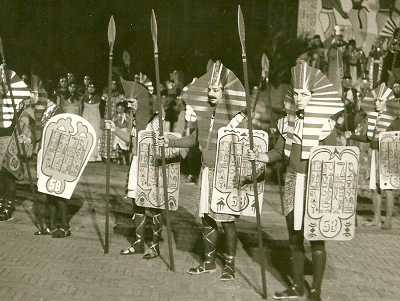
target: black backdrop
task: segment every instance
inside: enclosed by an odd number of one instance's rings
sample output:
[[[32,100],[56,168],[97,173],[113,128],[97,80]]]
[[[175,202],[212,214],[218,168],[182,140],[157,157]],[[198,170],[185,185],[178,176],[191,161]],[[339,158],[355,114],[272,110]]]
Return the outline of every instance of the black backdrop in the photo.
[[[114,65],[123,66],[122,54],[125,49],[131,55],[131,72],[143,71],[155,82],[154,73],[153,48],[150,27],[151,8],[155,10],[158,24],[158,42],[159,46],[161,81],[168,79],[168,74],[175,69],[184,70],[188,80],[195,76],[200,76],[205,73],[207,61],[211,58],[220,60],[242,79],[241,51],[237,28],[237,6],[241,4],[246,27],[246,40],[250,81],[255,84],[260,74],[260,59],[263,51],[269,51],[272,39],[279,31],[286,31],[290,37],[295,37],[297,30],[297,0],[175,0],[144,0],[138,1],[126,0],[3,0],[0,3],[0,31],[7,65],[19,74],[32,71],[46,79],[55,79],[69,72],[74,72],[80,81],[85,74],[91,74],[101,85],[106,85],[108,70],[108,50],[107,31],[109,19],[113,14],[116,24],[116,38],[114,50]]]

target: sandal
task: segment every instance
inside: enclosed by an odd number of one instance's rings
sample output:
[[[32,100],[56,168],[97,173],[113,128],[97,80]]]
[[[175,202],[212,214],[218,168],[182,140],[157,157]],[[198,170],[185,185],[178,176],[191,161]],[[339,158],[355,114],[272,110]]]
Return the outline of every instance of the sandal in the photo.
[[[281,292],[277,292],[273,295],[273,299],[279,300],[286,299],[292,299],[296,298],[296,299],[300,298],[304,296],[304,292],[300,292],[300,290],[298,286],[294,285],[293,286]]]
[[[222,271],[220,278],[221,281],[226,281],[233,280],[235,277],[235,270],[234,266],[226,265],[225,265]]]
[[[318,293],[315,289],[311,289],[310,293],[308,297],[308,301],[322,301],[320,293]]]
[[[55,238],[66,238],[66,237],[71,235],[71,232],[69,230],[65,230],[61,228],[57,229],[57,230],[53,232],[52,237]]]
[[[144,252],[144,250],[136,250],[133,245],[124,250],[122,250],[118,253],[121,255],[128,255],[139,254],[143,254]]]
[[[188,274],[193,275],[198,275],[206,273],[213,273],[217,271],[216,267],[212,269],[207,269],[206,270],[205,265],[204,263],[196,267],[192,268],[191,268],[188,270],[187,271]]]
[[[143,259],[147,259],[147,260],[155,258],[159,256],[159,251],[153,246],[151,246],[146,252],[143,257]]]
[[[35,232],[34,231],[34,235],[49,235],[51,234],[56,230],[50,231],[50,229],[46,227],[42,229]]]

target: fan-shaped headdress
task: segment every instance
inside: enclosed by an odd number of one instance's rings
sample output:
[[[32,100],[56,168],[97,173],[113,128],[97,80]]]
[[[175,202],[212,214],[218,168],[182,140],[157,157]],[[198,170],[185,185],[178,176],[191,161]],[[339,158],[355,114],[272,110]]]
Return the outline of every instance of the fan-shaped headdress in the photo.
[[[319,140],[325,138],[321,136],[323,126],[327,123],[330,117],[335,114],[344,109],[344,105],[341,100],[338,93],[332,84],[324,74],[318,69],[311,67],[304,61],[299,61],[296,66],[291,68],[292,74],[292,85],[287,94],[285,100],[285,106],[287,113],[287,119],[288,123],[287,130],[287,134],[285,146],[285,155],[289,157],[293,141],[296,117],[296,106],[293,95],[295,89],[305,89],[311,92],[311,98],[307,106],[304,110],[304,122],[302,132],[300,135],[302,138],[302,159],[308,159],[310,149],[319,144]]]
[[[361,104],[361,106],[367,115],[368,121],[368,129],[367,134],[368,138],[372,139],[376,137],[381,132],[385,131],[388,126],[398,117],[400,116],[400,104],[396,101],[392,90],[385,85],[385,83],[383,83],[375,89],[370,91],[364,98]],[[375,106],[375,102],[377,99],[382,100],[386,100],[386,110],[380,113],[376,111]]]
[[[0,68],[1,76],[0,81],[6,89],[7,93],[0,103],[0,128],[7,128],[12,125],[12,121],[14,117],[14,110],[12,102],[11,97],[10,91],[8,91],[8,84],[6,81],[7,78],[10,82],[12,93],[17,108],[21,101],[30,97],[30,90],[20,77],[12,70],[6,69],[1,64]]]
[[[221,85],[223,89],[223,99],[215,108],[215,112],[214,123],[209,144],[209,149],[216,149],[217,133],[219,128],[225,126],[231,121],[235,114],[246,108],[246,102],[245,89],[240,81],[233,72],[224,66],[220,61],[216,61],[206,74],[194,81],[181,96],[184,101],[193,108],[197,116],[199,141],[203,148],[207,145],[208,134],[210,127],[210,121],[213,114],[214,108],[209,105],[208,100],[208,88],[210,84]]]

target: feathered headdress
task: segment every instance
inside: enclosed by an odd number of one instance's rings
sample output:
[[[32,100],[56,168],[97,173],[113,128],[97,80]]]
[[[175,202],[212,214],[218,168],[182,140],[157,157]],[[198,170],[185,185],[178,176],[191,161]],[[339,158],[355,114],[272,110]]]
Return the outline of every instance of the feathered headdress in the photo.
[[[293,141],[296,116],[296,107],[293,95],[295,89],[306,89],[310,91],[312,95],[310,100],[307,106],[304,110],[304,123],[302,133],[300,133],[302,137],[302,159],[308,159],[310,150],[313,146],[317,146],[321,138],[322,128],[328,121],[331,116],[344,109],[344,105],[338,93],[325,75],[318,69],[311,67],[304,61],[300,61],[296,66],[291,68],[292,76],[292,85],[287,94],[285,100],[285,106],[287,113],[287,118],[288,124],[287,131],[287,135],[285,147],[285,155],[289,157]]]
[[[368,120],[368,129],[367,134],[368,138],[372,139],[376,130],[378,134],[386,130],[386,129],[396,118],[400,116],[400,104],[396,101],[392,90],[387,87],[385,83],[383,83],[375,89],[370,91],[364,98],[361,104],[361,106],[366,113]],[[377,99],[386,101],[386,110],[380,113],[377,112],[375,108],[375,102]]]

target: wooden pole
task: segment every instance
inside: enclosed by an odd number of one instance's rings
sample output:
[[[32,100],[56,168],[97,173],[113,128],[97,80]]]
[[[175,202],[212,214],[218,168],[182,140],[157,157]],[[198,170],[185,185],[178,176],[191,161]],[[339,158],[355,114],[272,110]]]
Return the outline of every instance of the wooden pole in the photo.
[[[153,9],[152,11],[151,22],[151,28],[154,47],[155,70],[156,74],[157,95],[158,105],[159,132],[159,136],[163,136],[163,119],[161,97],[160,84],[159,65],[158,54],[157,31],[157,23],[155,14]],[[165,206],[164,212],[166,221],[167,229],[168,242],[170,263],[170,270],[174,272],[174,262],[172,246],[172,241],[171,232],[169,211],[168,194],[168,186],[166,172],[165,155],[165,151],[164,146],[161,146],[162,173],[163,181],[164,202]]]
[[[249,86],[247,66],[247,59],[245,45],[245,28],[243,16],[240,5],[238,7],[238,25],[239,35],[241,43],[242,49],[242,55],[243,69],[245,84],[247,111],[248,124],[249,136],[250,149],[254,149],[253,133],[252,126],[252,118],[251,114],[252,112],[250,95],[249,90]],[[255,200],[255,204],[258,236],[260,253],[261,271],[262,280],[263,294],[262,295],[263,299],[267,299],[267,292],[265,270],[265,257],[262,237],[261,216],[258,197],[257,177],[256,172],[256,166],[255,161],[252,161],[252,173],[253,185]]]
[[[107,128],[106,133],[107,147],[106,170],[106,202],[105,225],[105,239],[104,254],[107,254],[109,251],[109,218],[110,210],[109,206],[110,186],[110,154],[111,134],[111,130]],[[109,56],[109,65],[108,88],[108,94],[107,115],[107,119],[111,121],[111,99],[112,93],[111,89],[112,75],[113,51],[114,44],[115,40],[116,30],[115,24],[113,16],[111,16],[108,27]]]

